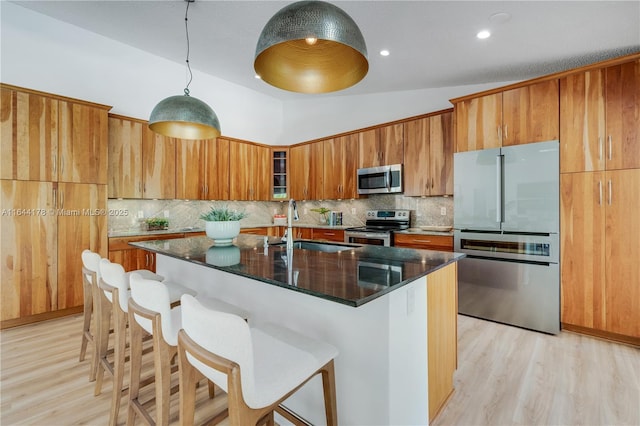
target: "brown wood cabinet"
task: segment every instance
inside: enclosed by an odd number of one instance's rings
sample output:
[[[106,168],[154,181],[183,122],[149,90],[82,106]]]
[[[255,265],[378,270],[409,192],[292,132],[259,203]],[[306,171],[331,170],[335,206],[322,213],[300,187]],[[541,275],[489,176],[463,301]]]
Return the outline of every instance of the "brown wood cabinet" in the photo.
[[[0,160],[0,179],[6,179],[45,181],[57,181],[58,135],[58,100],[53,98],[32,93],[22,92],[8,88],[2,87],[0,91],[2,97],[0,105],[1,136],[0,147],[2,154]]]
[[[230,173],[229,183],[230,187],[230,200],[266,201],[271,199],[270,192],[271,186],[269,176],[271,171],[270,162],[270,148],[266,146],[258,145],[251,143],[231,140],[229,145]]]
[[[323,143],[324,154],[323,191],[325,199],[350,199],[357,198],[357,185],[356,178],[358,159],[358,137],[354,134],[324,140]]]
[[[403,124],[394,124],[363,131],[358,133],[358,168],[372,167],[395,164],[402,164],[404,155],[403,138]]]
[[[218,138],[214,140],[176,140],[176,198],[180,199],[211,200],[229,200],[229,140],[224,138]]]
[[[307,144],[292,146],[289,151],[290,155],[290,176],[289,181],[291,197],[297,200],[315,200],[324,198],[323,189],[323,172],[324,165],[323,156],[324,154],[322,142],[316,142]]]
[[[515,88],[501,92],[455,102],[456,140],[456,152],[476,150],[559,139],[559,97],[558,80],[554,79]]]
[[[569,75],[560,80],[561,129],[561,173],[633,168],[640,168],[640,116],[635,112],[640,102],[640,60],[601,69],[597,69]]]
[[[112,237],[108,239],[108,256],[110,261],[121,264],[126,271],[130,271],[138,269],[146,269],[155,272],[156,268],[155,259],[155,253],[129,245],[130,242],[171,239],[182,238],[186,236],[195,236],[190,233],[186,234],[182,233],[173,233],[169,234],[140,235],[128,237]]]
[[[109,198],[173,199],[176,195],[175,171],[176,167],[176,139],[165,137],[155,133],[149,129],[146,121],[115,115],[109,115],[109,161],[108,174],[109,190],[108,194]]]
[[[142,132],[143,172],[143,198],[150,199],[174,199],[176,196],[176,139],[163,136],[150,130],[147,125],[143,125]]]
[[[106,206],[108,119],[109,107],[2,84],[2,157],[0,174],[3,178],[1,199],[2,215],[2,245],[0,251],[2,262],[2,328],[28,323],[80,311],[83,303],[81,272],[81,251],[87,248],[106,256],[107,211]]]
[[[2,321],[15,320],[49,312],[82,306],[83,302],[81,271],[81,252],[86,248],[106,256],[107,241],[106,190],[106,185],[6,180],[2,180],[2,284]]]
[[[404,123],[404,196],[424,196],[447,195],[453,194],[453,147],[452,122],[453,114],[451,111],[415,120]]]
[[[2,213],[0,220],[0,228],[2,236],[0,240],[1,262],[0,268],[2,279],[0,280],[1,308],[0,318],[4,327],[5,321],[52,311],[57,309],[57,248],[58,244],[57,217],[55,213],[55,197],[54,183],[48,182],[9,180],[1,179]]]
[[[96,252],[103,256],[107,256],[107,185],[66,183],[59,183],[57,188],[58,228],[58,309],[64,309],[83,305],[83,293],[80,254],[86,249]]]
[[[408,234],[394,233],[394,246],[442,251],[446,251],[453,252],[453,237],[445,235]]]
[[[144,121],[131,119],[110,114],[109,118],[108,171],[108,198],[143,198],[143,146],[142,142]]]
[[[636,344],[640,344],[640,265],[640,246],[637,239],[640,234],[640,220],[636,212],[640,209],[640,169],[628,169],[602,172],[590,172],[561,174],[561,270],[562,320],[563,326],[575,326],[630,337]]]
[[[88,183],[107,184],[108,122],[108,110],[65,101],[59,101],[59,128],[58,151],[59,155],[58,176],[58,181],[65,182]]]
[[[454,390],[453,376],[457,366],[457,262],[454,263],[432,273],[427,276],[427,329],[428,363],[428,390],[429,421],[434,420]]]

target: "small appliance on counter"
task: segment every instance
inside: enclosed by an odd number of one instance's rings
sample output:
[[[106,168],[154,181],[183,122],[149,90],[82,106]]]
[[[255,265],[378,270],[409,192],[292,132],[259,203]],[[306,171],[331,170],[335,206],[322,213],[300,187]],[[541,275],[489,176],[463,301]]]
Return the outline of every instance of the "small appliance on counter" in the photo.
[[[408,229],[410,224],[410,210],[371,210],[366,212],[366,219],[365,226],[361,227],[347,228],[344,234],[344,241],[348,243],[365,244],[387,246],[393,246],[393,231],[396,231]]]
[[[274,214],[273,219],[273,224],[276,226],[287,226],[288,222],[287,221],[287,215],[285,214]]]

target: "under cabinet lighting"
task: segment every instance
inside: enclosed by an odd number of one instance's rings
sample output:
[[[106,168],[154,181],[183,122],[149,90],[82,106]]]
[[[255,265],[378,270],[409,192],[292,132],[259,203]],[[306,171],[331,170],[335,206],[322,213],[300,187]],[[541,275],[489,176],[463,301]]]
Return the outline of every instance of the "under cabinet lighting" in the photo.
[[[479,32],[478,31],[477,35],[476,35],[478,39],[486,39],[490,37],[491,33],[487,30],[483,30]]]

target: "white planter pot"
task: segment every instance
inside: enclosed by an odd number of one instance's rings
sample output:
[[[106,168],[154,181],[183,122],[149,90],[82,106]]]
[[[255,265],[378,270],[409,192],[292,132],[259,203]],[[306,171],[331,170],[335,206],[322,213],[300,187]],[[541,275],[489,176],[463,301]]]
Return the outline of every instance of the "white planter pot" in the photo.
[[[226,246],[232,244],[233,240],[240,232],[240,221],[223,221],[215,222],[207,221],[205,230],[208,237],[214,240],[214,246]]]

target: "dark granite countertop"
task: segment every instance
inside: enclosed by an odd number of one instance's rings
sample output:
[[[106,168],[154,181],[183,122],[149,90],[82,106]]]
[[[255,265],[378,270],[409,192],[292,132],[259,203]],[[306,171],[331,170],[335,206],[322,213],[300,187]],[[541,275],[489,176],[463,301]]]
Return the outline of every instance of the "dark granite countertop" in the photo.
[[[345,250],[337,252],[327,252],[294,248],[291,260],[287,256],[286,246],[278,245],[280,238],[268,237],[269,247],[264,249],[264,236],[240,234],[234,241],[234,245],[225,247],[215,247],[212,240],[205,236],[179,239],[136,242],[130,245],[147,250],[267,283],[355,307],[359,306],[460,259],[466,255],[458,253],[367,245],[352,245]]]

